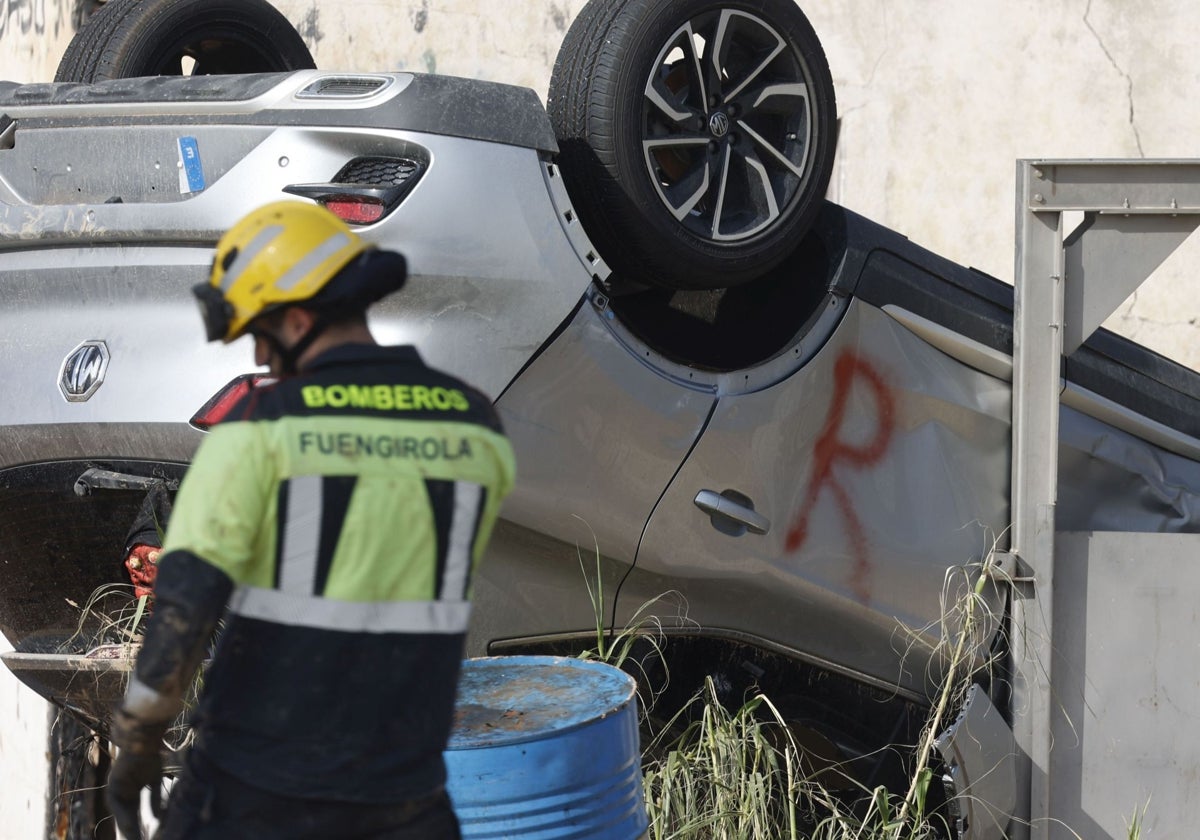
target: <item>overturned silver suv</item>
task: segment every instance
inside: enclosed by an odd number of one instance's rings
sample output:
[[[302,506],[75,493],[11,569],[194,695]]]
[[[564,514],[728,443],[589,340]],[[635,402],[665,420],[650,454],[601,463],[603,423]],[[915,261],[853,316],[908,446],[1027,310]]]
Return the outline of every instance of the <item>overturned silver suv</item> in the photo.
[[[632,3],[592,0],[574,22],[555,67],[547,108],[531,90],[471,80],[407,73],[342,73],[221,64],[223,53],[196,35],[206,75],[164,75],[178,55],[196,53],[186,38],[140,65],[113,68],[101,46],[137,23],[113,0],[67,54],[78,77],[40,86],[0,83],[0,362],[7,395],[0,410],[0,628],[16,650],[4,660],[27,684],[100,731],[131,660],[102,591],[133,599],[122,562],[129,528],[149,498],[168,501],[205,429],[255,380],[245,347],[206,344],[189,289],[205,277],[217,237],[248,210],[281,197],[324,204],[373,242],[405,253],[412,275],[405,291],[380,305],[371,325],[384,342],[405,343],[492,395],[518,456],[519,478],[477,579],[470,653],[577,651],[595,641],[597,617],[612,632],[653,610],[662,624],[668,703],[682,704],[707,677],[733,703],[753,686],[766,691],[815,751],[864,782],[897,785],[907,771],[905,752],[884,746],[915,743],[945,663],[945,597],[973,585],[1010,522],[1012,287],[946,260],[823,198],[833,159],[836,112],[830,75],[814,33],[793,3]],[[1199,531],[1200,375],[1104,331],[1065,361],[1057,525],[1066,530]],[[978,588],[985,605],[963,717],[940,740],[948,821],[961,836],[1002,837],[1013,803],[1011,711],[1005,675],[981,664],[1004,660],[1006,588],[999,576]]]

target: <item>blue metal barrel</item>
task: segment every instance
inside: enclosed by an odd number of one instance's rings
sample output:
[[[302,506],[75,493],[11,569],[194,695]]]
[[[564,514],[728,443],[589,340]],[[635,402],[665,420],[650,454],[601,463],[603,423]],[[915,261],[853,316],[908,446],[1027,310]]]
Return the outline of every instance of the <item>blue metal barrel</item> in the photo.
[[[448,774],[448,788],[465,840],[520,838],[524,840],[635,840],[648,829],[642,791],[634,680],[619,669],[601,663],[549,656],[509,656],[465,660],[460,678],[453,731],[444,755]]]

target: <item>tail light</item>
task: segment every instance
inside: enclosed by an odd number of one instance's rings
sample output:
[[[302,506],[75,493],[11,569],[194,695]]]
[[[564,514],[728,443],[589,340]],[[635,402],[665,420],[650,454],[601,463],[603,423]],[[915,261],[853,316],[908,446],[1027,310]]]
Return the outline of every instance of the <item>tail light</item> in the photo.
[[[424,171],[425,164],[413,158],[401,157],[359,157],[350,161],[327,184],[294,184],[283,188],[285,192],[314,200],[350,224],[372,224],[392,211],[414,187]]]
[[[226,417],[234,406],[245,396],[259,386],[273,383],[276,378],[260,373],[241,375],[233,379],[209,399],[189,421],[192,426],[202,431],[206,431]]]
[[[349,224],[369,224],[377,221],[385,215],[385,208],[383,204],[368,197],[346,196],[340,196],[320,202],[336,216]]]

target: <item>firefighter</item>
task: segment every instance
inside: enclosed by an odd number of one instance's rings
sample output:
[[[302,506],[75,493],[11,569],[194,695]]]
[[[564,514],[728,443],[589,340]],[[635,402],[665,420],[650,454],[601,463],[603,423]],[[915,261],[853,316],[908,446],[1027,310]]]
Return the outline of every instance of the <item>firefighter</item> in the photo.
[[[177,494],[158,564],[154,608],[126,695],[114,718],[111,739],[118,748],[106,796],[125,836],[141,838],[138,807],[143,787],[160,813],[163,741],[223,619],[192,719],[194,735],[157,836],[164,838],[459,838],[459,827],[445,791],[444,758],[468,619],[471,576],[514,477],[513,455],[490,401],[465,383],[425,365],[413,346],[378,346],[366,323],[367,306],[404,285],[405,258],[367,244],[325,208],[284,200],[251,212],[219,239],[209,281],[196,287],[209,341],[231,342],[245,334],[253,336],[255,360],[279,379],[246,395],[203,441]]]

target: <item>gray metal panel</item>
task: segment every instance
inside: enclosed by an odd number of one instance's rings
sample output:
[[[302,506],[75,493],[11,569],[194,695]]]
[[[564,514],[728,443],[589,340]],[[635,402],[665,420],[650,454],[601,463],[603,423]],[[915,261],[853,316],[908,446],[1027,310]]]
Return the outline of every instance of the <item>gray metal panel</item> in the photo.
[[[1170,426],[1152,419],[1133,409],[1067,381],[1063,387],[1060,399],[1062,405],[1164,450],[1195,460],[1200,460],[1200,440]],[[962,363],[1000,379],[1012,382],[1012,359],[1007,354],[968,338],[941,324],[928,320],[897,306],[885,305],[882,310],[924,340]],[[1158,530],[1153,528],[1138,528],[1135,530]],[[1135,380],[1144,388],[1144,380]],[[1095,433],[1102,436],[1105,431]]]
[[[1063,308],[1063,235],[1061,215],[1033,213],[1030,203],[1038,171],[1026,165],[1018,167],[1016,281],[1014,316],[1011,489],[1012,511],[1011,549],[1044,581],[1053,579],[1053,542],[1058,463],[1055,454],[1058,437],[1059,405],[1059,366],[1061,361]],[[1048,815],[1049,777],[1040,770],[1048,765],[1052,741],[1049,731],[1051,665],[1047,654],[1053,617],[1050,599],[1040,599],[1031,579],[1015,582],[1012,608],[1014,625],[1025,631],[1011,637],[1014,666],[1014,701],[1022,709],[1013,726],[1018,745],[1032,760],[1019,762],[1017,817],[1032,820],[1034,836],[1044,837]],[[1031,824],[1018,820],[1018,830]]]
[[[188,290],[188,282],[200,282],[211,256],[197,249],[153,249],[131,248],[104,254],[111,260],[128,260],[130,265],[97,265],[77,250],[58,251],[59,269],[21,270],[20,259],[4,258],[19,264],[0,274],[0,293],[6,304],[0,311],[0,348],[7,399],[0,401],[0,428],[57,424],[184,423],[221,387],[238,374],[253,369],[251,345],[245,342],[228,347],[206,344],[196,308]],[[57,368],[80,341],[104,340],[111,357],[103,383],[86,402],[67,402],[59,392]],[[57,446],[51,438],[33,438],[20,447],[31,456],[21,460],[50,460],[87,453],[67,453],[73,438],[64,431],[63,439]],[[108,448],[99,429],[85,433],[97,450]],[[0,454],[0,467],[15,463],[12,449]],[[135,449],[126,456],[156,457]],[[35,454],[32,450],[43,445],[50,449]]]
[[[90,658],[80,655],[6,652],[0,655],[0,659],[17,677],[44,697],[62,703],[71,709],[97,721],[107,721],[113,708],[125,694],[135,661],[129,653],[131,646],[100,648],[106,658]]]
[[[1090,215],[1080,231],[1066,242],[1066,275],[1064,316],[1063,355],[1071,355],[1195,229],[1200,217],[1193,215]],[[1102,275],[1101,282],[1085,282],[1097,275]]]
[[[1061,533],[1055,541],[1056,561],[1053,599],[1056,617],[1053,656],[1054,689],[1049,774],[1052,778],[1049,837],[1098,839],[1128,837],[1127,826],[1135,811],[1146,807],[1142,836],[1179,838],[1195,836],[1195,804],[1200,798],[1200,710],[1197,703],[1197,664],[1200,660],[1200,565],[1200,538],[1193,535],[1126,533]]]
[[[853,289],[854,297],[882,308],[908,311],[910,327],[915,317],[950,337],[950,348],[968,342],[1011,357],[1013,337],[1013,286],[945,260],[841,208],[831,208],[826,215],[843,218],[847,248],[841,282]],[[1067,357],[1063,369],[1067,381],[1178,431],[1200,439],[1200,374],[1114,333],[1098,329],[1080,350]],[[870,255],[860,272],[852,265],[866,253]],[[1066,291],[1070,294],[1071,279],[1069,270]],[[856,283],[847,281],[846,275],[858,278]]]
[[[574,633],[581,641],[578,650],[596,647],[597,620],[607,623],[621,581],[628,569],[628,560],[616,560],[595,550],[583,521],[575,520],[579,533],[566,540],[555,539],[501,517],[494,529],[483,560],[472,578],[473,607],[466,645],[467,656],[495,655],[506,651],[488,648],[494,642],[515,639],[526,639]],[[589,580],[602,607],[599,620],[589,594]],[[601,587],[594,588],[598,574]]]
[[[432,163],[401,206],[379,223],[360,229],[366,237],[402,247],[424,242],[440,250],[439,260],[459,265],[468,258],[481,277],[495,276],[498,267],[518,263],[538,265],[542,246],[558,251],[559,242],[541,240],[552,231],[556,240],[565,240],[544,181],[541,160],[533,150],[452,137],[405,132],[281,127],[264,138],[252,131],[234,145],[245,154],[233,164],[218,142],[199,146],[207,187],[179,201],[178,177],[162,176],[175,195],[167,202],[152,194],[154,164],[173,171],[177,161],[176,138],[193,131],[189,128],[135,132],[141,139],[128,141],[120,131],[81,129],[68,134],[46,129],[48,148],[42,172],[30,173],[43,153],[37,150],[10,159],[0,154],[0,249],[28,249],[37,245],[127,243],[211,244],[241,216],[268,201],[291,198],[283,189],[292,184],[328,182],[350,158],[362,155],[404,155],[419,149]],[[106,203],[119,187],[133,191],[128,201]],[[414,264],[410,255],[410,271],[439,273],[434,265]],[[32,185],[30,197],[18,191],[26,184]],[[57,203],[73,193],[77,197],[69,203]],[[136,186],[144,176],[150,184]]]
[[[1128,216],[1162,217],[1158,223],[1136,226],[1158,235],[1148,254],[1127,260],[1071,259],[1092,270],[1075,279],[1088,286],[1072,293],[1065,320],[1077,325],[1070,342],[1087,340],[1090,322],[1103,319],[1105,309],[1135,289],[1167,251],[1166,244],[1183,238],[1176,216],[1200,212],[1200,165],[1194,161],[1021,161],[1017,165],[1017,262],[1014,311],[1013,450],[1012,472],[1013,552],[1020,558],[1013,602],[1013,698],[1016,711],[1015,735],[1027,758],[1019,762],[1016,837],[1048,838],[1059,829],[1052,806],[1060,780],[1052,765],[1055,740],[1053,721],[1063,679],[1059,674],[1062,625],[1054,613],[1064,602],[1080,608],[1079,591],[1063,587],[1056,565],[1055,536],[1060,373],[1064,347],[1064,311],[1068,306],[1064,286],[1067,258],[1064,248],[1062,211],[1071,209]],[[1100,225],[1097,255],[1113,251],[1122,225]],[[1083,230],[1081,253],[1088,254],[1087,229]],[[1082,836],[1096,836],[1085,827]]]
[[[1061,530],[1129,530],[1153,532],[1200,532],[1200,441],[1149,420],[1128,409],[1068,383],[1061,396],[1059,458],[1056,522]],[[965,364],[1003,380],[1011,380],[1012,368],[1010,357],[896,307],[884,307],[887,314],[926,341]]]
[[[1200,161],[1184,159],[1037,159],[1018,162],[1019,166],[1029,165],[1031,178],[1028,192],[1018,192],[1018,203],[1038,212],[1072,210],[1111,212],[1124,214],[1144,212],[1161,213],[1200,213]]]
[[[204,435],[185,422],[167,423],[138,421],[121,422],[89,422],[17,425],[0,425],[0,466],[5,467],[49,461],[91,459],[105,461],[137,458],[152,462],[156,461],[183,463],[189,462]]]

